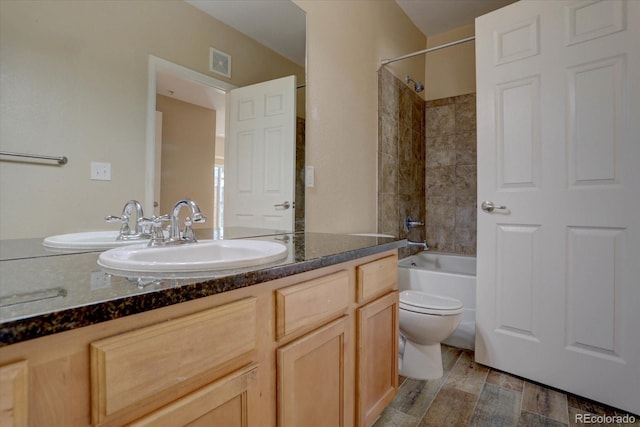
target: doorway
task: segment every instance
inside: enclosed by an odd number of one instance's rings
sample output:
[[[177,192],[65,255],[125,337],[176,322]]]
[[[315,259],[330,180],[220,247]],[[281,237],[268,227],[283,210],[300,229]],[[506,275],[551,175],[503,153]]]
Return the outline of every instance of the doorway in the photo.
[[[216,184],[215,167],[224,168],[224,150],[226,93],[236,86],[150,55],[148,71],[146,176],[145,189],[145,207],[156,215],[169,212],[167,206],[182,198],[191,198],[200,204],[204,214],[209,218],[206,228],[219,227],[219,222],[222,212],[220,208],[222,200],[216,197]],[[188,143],[177,144],[185,130],[194,125],[193,121],[184,122],[183,117],[193,116],[194,111],[198,116],[198,128],[204,129],[194,141],[187,137]],[[156,114],[158,108],[172,112],[171,119],[165,114]],[[163,151],[159,145],[164,138],[167,143]],[[163,122],[171,121],[168,126],[160,126],[159,120]],[[160,135],[168,128],[173,135]],[[193,161],[204,162],[204,166],[200,165],[194,166]],[[163,158],[165,166],[170,164],[169,169],[163,172]],[[178,169],[173,169],[172,163],[179,165]],[[165,177],[163,186],[163,173]]]

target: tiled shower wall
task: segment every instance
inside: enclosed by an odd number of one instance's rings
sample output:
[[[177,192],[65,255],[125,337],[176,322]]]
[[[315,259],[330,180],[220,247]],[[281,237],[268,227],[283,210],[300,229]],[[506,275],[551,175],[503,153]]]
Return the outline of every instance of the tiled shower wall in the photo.
[[[477,179],[476,172],[476,98],[474,93],[431,101],[426,101],[426,213],[427,223],[426,227],[427,241],[431,249],[444,252],[476,255],[476,207],[477,203],[476,188]]]
[[[378,76],[379,134],[378,155],[378,232],[390,234],[415,241],[425,240],[424,229],[421,227],[411,230],[408,237],[403,228],[404,217],[408,214],[415,220],[423,221],[425,217],[425,102],[413,91],[384,68],[380,68]],[[399,255],[405,256],[412,251],[404,250]]]
[[[379,92],[378,199],[378,232],[390,234],[415,241],[426,240],[432,250],[463,254],[475,254],[476,246],[476,139],[475,94],[471,94],[425,102],[411,89],[385,69],[381,68],[378,75]],[[426,226],[414,228],[407,236],[403,228],[403,220],[408,213],[414,220],[425,221]],[[405,256],[417,250],[402,250],[400,256]]]

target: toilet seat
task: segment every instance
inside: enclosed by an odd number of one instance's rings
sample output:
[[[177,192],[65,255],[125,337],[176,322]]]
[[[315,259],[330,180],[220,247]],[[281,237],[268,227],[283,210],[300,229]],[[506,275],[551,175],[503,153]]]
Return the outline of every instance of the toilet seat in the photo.
[[[453,298],[416,291],[401,291],[399,299],[401,300],[398,308],[418,313],[437,315],[453,315],[462,313],[464,309],[461,301]]]

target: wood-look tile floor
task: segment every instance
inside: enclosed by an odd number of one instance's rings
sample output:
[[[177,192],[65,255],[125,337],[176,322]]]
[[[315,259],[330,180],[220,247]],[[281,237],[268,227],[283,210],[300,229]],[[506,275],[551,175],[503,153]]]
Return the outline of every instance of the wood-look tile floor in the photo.
[[[434,380],[423,381],[400,377],[401,384],[394,400],[384,411],[373,427],[415,427],[432,426],[436,427],[483,426],[497,427],[502,426],[571,426],[588,425],[578,422],[581,418],[576,414],[611,415],[626,415],[619,411],[592,401],[542,386],[475,363],[472,351],[459,349],[442,345],[444,377]],[[635,424],[587,424],[591,426],[640,426],[640,418],[635,416]]]

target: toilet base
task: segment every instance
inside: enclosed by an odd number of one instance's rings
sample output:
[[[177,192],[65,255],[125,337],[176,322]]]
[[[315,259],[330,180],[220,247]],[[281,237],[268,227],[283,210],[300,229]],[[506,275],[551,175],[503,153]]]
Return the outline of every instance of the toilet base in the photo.
[[[416,344],[406,339],[404,346],[403,356],[399,362],[399,373],[403,376],[414,379],[423,380],[436,379],[443,376],[443,364],[442,360],[441,347],[440,343],[427,345],[422,345]]]

